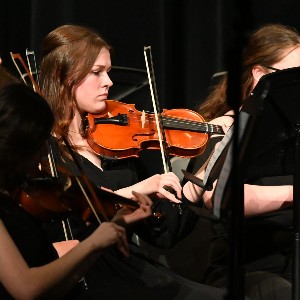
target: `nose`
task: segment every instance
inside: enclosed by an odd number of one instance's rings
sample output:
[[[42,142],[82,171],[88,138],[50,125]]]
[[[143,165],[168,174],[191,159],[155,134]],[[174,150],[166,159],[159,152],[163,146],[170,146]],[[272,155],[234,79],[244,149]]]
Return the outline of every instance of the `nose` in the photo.
[[[108,74],[109,73],[105,73],[104,87],[105,86],[109,87],[108,88],[112,86],[113,84],[113,83]]]

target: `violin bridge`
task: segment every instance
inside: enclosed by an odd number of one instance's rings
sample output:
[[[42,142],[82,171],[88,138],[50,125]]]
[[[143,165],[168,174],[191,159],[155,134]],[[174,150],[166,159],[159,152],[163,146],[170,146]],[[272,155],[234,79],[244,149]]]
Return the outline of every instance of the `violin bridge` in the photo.
[[[145,128],[146,117],[144,109],[142,112],[141,119],[142,128]]]

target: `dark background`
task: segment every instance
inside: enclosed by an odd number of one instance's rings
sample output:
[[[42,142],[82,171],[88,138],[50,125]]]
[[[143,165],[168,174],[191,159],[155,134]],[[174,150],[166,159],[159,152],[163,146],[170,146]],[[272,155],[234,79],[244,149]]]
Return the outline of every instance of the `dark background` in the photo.
[[[300,2],[296,0],[233,1],[229,0],[113,0],[51,0],[47,1],[33,0],[23,0],[7,1],[1,0],[0,19],[0,54],[4,60],[3,64],[15,71],[8,52],[18,52],[25,56],[25,49],[34,50],[39,60],[40,45],[44,36],[56,27],[68,23],[73,23],[91,26],[98,30],[115,49],[115,53],[112,59],[112,65],[145,70],[145,63],[143,51],[143,46],[151,46],[159,101],[162,108],[189,108],[193,109],[202,101],[206,94],[212,74],[225,70],[227,63],[228,46],[236,43],[235,36],[238,29],[243,36],[247,36],[251,30],[262,24],[270,22],[278,22],[294,26],[300,30]],[[149,88],[146,87],[130,95],[125,100],[130,103],[137,103],[138,108],[151,109],[152,105],[149,96]],[[235,4],[240,2],[246,8],[242,9]]]
[[[151,46],[159,101],[162,108],[187,108],[194,109],[205,97],[211,82],[211,76],[215,73],[227,70],[227,65],[233,49],[238,49],[250,32],[260,25],[267,23],[281,23],[293,26],[300,30],[300,0],[294,0],[186,0],[45,0],[1,0],[0,15],[0,54],[3,60],[3,64],[16,74],[16,70],[8,53],[12,52],[24,55],[27,48],[35,51],[38,65],[40,54],[40,45],[44,36],[58,26],[68,23],[80,24],[94,27],[115,49],[112,59],[113,66],[145,70],[143,46]],[[205,270],[205,257],[208,248],[204,241],[210,236],[209,228],[204,221],[199,223],[191,235],[175,247],[165,252],[156,254],[175,270],[190,278],[200,281]],[[115,83],[112,89],[110,98],[139,84],[147,78],[144,72],[116,72],[112,70],[111,77]],[[145,86],[121,99],[116,99],[129,103],[135,103],[138,109],[152,110],[149,87]],[[148,164],[150,173],[161,169],[161,161],[158,153],[154,151],[143,157]],[[128,77],[133,85],[127,86],[120,82]]]
[[[205,97],[211,82],[211,76],[215,73],[227,70],[227,64],[235,48],[239,48],[243,41],[253,29],[260,25],[271,22],[277,22],[293,26],[300,30],[300,1],[294,0],[246,0],[242,1],[238,0],[89,0],[82,1],[76,0],[51,0],[47,1],[33,0],[23,0],[7,1],[1,0],[0,17],[0,54],[4,63],[12,72],[17,72],[8,53],[19,53],[25,58],[25,49],[34,50],[38,66],[39,64],[41,42],[45,35],[58,26],[68,23],[80,24],[94,27],[114,48],[114,54],[112,60],[113,66],[144,70],[140,72],[111,71],[111,75],[114,85],[111,89],[110,98],[134,104],[138,110],[154,111],[150,95],[149,85],[147,85],[127,95],[127,91],[132,91],[143,82],[147,82],[145,62],[143,50],[144,46],[151,46],[159,102],[161,108],[187,108],[195,110],[197,106]],[[155,150],[150,156],[161,165],[161,160]],[[151,173],[156,172],[155,163],[149,163]],[[147,160],[149,155],[145,154]],[[128,84],[123,82],[128,80]]]

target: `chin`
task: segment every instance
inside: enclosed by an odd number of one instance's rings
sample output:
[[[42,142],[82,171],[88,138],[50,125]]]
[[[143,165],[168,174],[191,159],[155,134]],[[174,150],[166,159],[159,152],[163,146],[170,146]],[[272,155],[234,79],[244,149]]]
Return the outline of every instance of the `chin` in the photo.
[[[100,105],[97,105],[93,111],[93,112],[90,113],[97,114],[102,113],[106,108],[106,101],[100,101],[102,102],[98,104]]]

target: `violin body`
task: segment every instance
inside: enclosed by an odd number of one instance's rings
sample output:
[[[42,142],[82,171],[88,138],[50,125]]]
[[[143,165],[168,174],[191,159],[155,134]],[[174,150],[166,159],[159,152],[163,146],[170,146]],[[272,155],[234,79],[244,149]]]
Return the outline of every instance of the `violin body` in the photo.
[[[81,177],[76,177],[68,172],[60,166],[59,171],[59,178],[50,177],[45,170],[35,172],[38,176],[27,178],[20,187],[11,193],[13,197],[23,209],[35,217],[44,221],[55,219],[61,219],[67,217],[71,214],[80,216],[85,221],[94,221],[95,217],[94,213],[97,213],[97,219],[104,221],[108,221],[116,214],[117,210],[124,206],[132,210],[139,208],[139,204],[133,200],[125,198],[119,195],[96,186],[94,188],[96,195],[95,199],[90,191],[84,187],[85,191],[83,193],[77,180],[84,186],[84,183]],[[44,169],[46,164],[44,162]],[[87,197],[83,194],[86,193]],[[89,199],[90,203],[86,200]]]
[[[68,216],[72,209],[64,200],[62,196],[63,191],[60,185],[53,178],[47,177],[36,177],[34,178],[29,178],[23,182],[22,186],[15,190],[12,194],[13,197],[19,204],[25,210],[32,215],[37,218],[43,220],[60,219]]]
[[[107,100],[106,110],[101,114],[88,114],[87,119],[86,134],[87,140],[90,146],[96,153],[119,158],[138,157],[140,151],[147,149],[160,149],[159,135],[156,123],[156,119],[154,113],[144,113],[135,109],[134,104],[127,104],[113,100]],[[206,123],[200,114],[188,109],[176,109],[166,110],[164,109],[161,115],[167,147],[170,155],[185,157],[193,157],[202,154],[204,150],[210,134],[215,133],[217,128],[222,135],[222,128]]]

